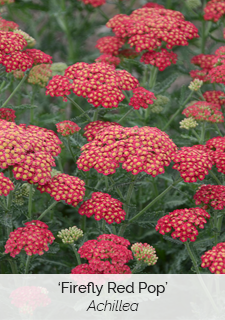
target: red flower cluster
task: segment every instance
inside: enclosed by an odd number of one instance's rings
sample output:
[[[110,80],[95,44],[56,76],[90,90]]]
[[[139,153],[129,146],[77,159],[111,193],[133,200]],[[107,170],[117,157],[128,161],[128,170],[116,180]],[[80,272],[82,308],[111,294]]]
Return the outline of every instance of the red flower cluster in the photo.
[[[115,122],[105,121],[100,120],[96,120],[96,121],[91,122],[87,125],[85,126],[83,130],[85,131],[84,135],[87,139],[87,141],[92,141],[100,130],[105,129],[105,128],[111,126],[120,126],[120,124]]]
[[[203,203],[205,204],[203,208],[206,209],[210,206],[217,210],[222,210],[225,206],[225,186],[221,185],[201,185],[197,192],[195,193],[194,198],[196,205],[200,205]]]
[[[109,224],[115,222],[119,224],[121,220],[125,220],[125,218],[126,212],[122,209],[123,203],[116,199],[111,197],[109,194],[100,192],[93,192],[92,195],[91,199],[88,200],[84,202],[81,206],[78,211],[78,213],[82,215],[86,215],[89,219],[93,214],[96,221],[103,219]]]
[[[0,0],[0,5],[11,4],[9,3],[14,3],[15,0]]]
[[[185,182],[190,182],[188,183],[196,182],[198,177],[199,180],[203,180],[208,173],[208,169],[209,170],[212,168],[213,162],[211,157],[206,151],[198,149],[194,147],[182,147],[181,150],[177,151],[178,152],[172,154],[171,159],[176,163],[173,165],[173,169],[175,169],[179,171],[181,175]]]
[[[219,104],[220,106],[224,104],[225,100],[225,93],[221,91],[206,91],[203,95],[203,96],[207,102],[215,104]],[[220,99],[220,97],[224,97],[224,99]]]
[[[213,68],[209,71],[209,75],[210,77],[211,83],[220,83],[225,84],[225,60],[222,60],[223,64],[221,65],[219,65]]]
[[[78,203],[82,201],[85,194],[84,181],[76,177],[65,174],[61,173],[63,174],[58,174],[56,175],[44,185],[41,185],[36,188],[41,192],[41,193],[46,192],[57,201],[59,201],[64,200],[66,203],[75,207],[79,204]]]
[[[34,183],[45,184],[51,177],[51,167],[55,165],[53,157],[58,155],[62,149],[58,146],[61,142],[53,131],[33,126],[20,125],[20,127],[14,123],[3,120],[0,120],[0,167],[4,169],[8,168],[9,166],[13,166],[13,171],[15,179],[21,179],[30,183]]]
[[[5,253],[10,253],[10,257],[14,257],[19,254],[22,249],[24,249],[27,255],[32,256],[30,255],[36,254],[43,255],[45,251],[49,251],[48,243],[52,244],[55,238],[50,230],[48,230],[48,226],[44,223],[38,220],[34,220],[25,223],[25,227],[21,227],[10,233],[9,238],[6,243],[5,248]]]
[[[152,99],[156,99],[155,95],[151,92],[142,87],[138,87],[133,90],[133,95],[131,99],[130,100],[129,105],[134,107],[134,109],[139,110],[140,108],[141,107],[145,109],[147,109],[149,105],[154,103]]]
[[[220,172],[221,172],[225,174],[225,137],[216,137],[211,139],[206,142],[205,150],[209,153],[212,159],[214,165],[215,164],[219,173]]]
[[[103,54],[96,59],[94,60],[97,62],[101,62],[112,65],[116,66],[120,64],[120,58],[114,56],[110,54]]]
[[[205,70],[208,70],[212,68],[214,64],[213,61],[214,60],[216,56],[213,54],[200,54],[195,56],[191,59],[191,63],[196,65],[200,67]]]
[[[56,124],[57,130],[57,132],[61,133],[62,136],[68,136],[73,134],[81,129],[77,124],[69,120],[65,120]]]
[[[7,121],[14,122],[15,118],[16,118],[15,111],[13,109],[5,108],[0,108],[0,119],[3,119]]]
[[[220,274],[225,274],[225,243],[223,242],[224,243],[219,243],[210,250],[209,250],[203,255],[201,257],[202,262],[201,265],[202,268],[209,268],[209,269],[211,273]]]
[[[197,79],[202,80],[204,82],[210,82],[210,80],[209,71],[207,70],[192,70],[191,72],[190,70],[190,74],[189,72],[190,76],[194,79],[192,80]]]
[[[118,105],[125,97],[121,90],[131,90],[139,86],[138,80],[125,70],[115,70],[115,67],[111,65],[103,63],[95,63],[91,64],[83,63],[77,63],[65,69],[65,76],[54,76],[47,86],[46,94],[50,94],[52,96],[64,96],[71,93],[69,92],[73,87],[73,92],[78,96],[82,96],[89,99],[87,101],[97,107],[101,105],[106,108],[118,107]],[[70,79],[73,80],[73,84],[70,83]]]
[[[52,64],[52,57],[49,55],[45,53],[40,50],[36,49],[27,49],[23,52],[25,53],[30,57],[33,59],[33,63],[34,65],[41,64]]]
[[[151,51],[156,49],[161,46],[162,42],[166,42],[166,46],[169,50],[174,46],[181,45],[183,46],[188,45],[188,40],[199,37],[197,28],[191,23],[184,20],[184,16],[178,11],[156,8],[145,8],[138,9],[133,11],[130,16],[124,14],[120,14],[115,16],[105,25],[113,30],[117,38],[126,40],[127,38],[130,46],[134,46],[136,51],[139,52],[146,50]]]
[[[19,25],[16,23],[12,21],[8,21],[4,19],[1,16],[0,18],[0,30],[3,31],[12,31],[18,29],[19,29]]]
[[[12,190],[14,190],[14,185],[12,181],[7,177],[6,178],[2,172],[0,172],[0,196],[5,195],[3,196],[7,196],[10,192]]]
[[[98,240],[90,240],[84,243],[78,251],[81,257],[87,259],[89,264],[80,265],[74,268],[71,272],[72,274],[85,273],[111,274],[112,273],[131,273],[130,268],[125,264],[133,259],[131,251],[127,248],[130,244],[128,240],[113,234],[107,235],[103,234],[96,239]]]
[[[176,64],[177,60],[177,54],[172,52],[168,52],[166,49],[162,49],[158,52],[154,51],[153,52],[149,52],[149,51],[143,54],[140,60],[140,61],[145,63],[146,64],[150,64],[157,67],[160,70],[158,71],[162,71],[173,63],[174,64]]]
[[[48,305],[51,301],[47,294],[49,294],[48,293],[47,289],[42,287],[28,286],[24,286],[16,289],[10,294],[11,302],[11,304],[16,306],[22,314],[27,314],[32,315],[36,308],[41,307]]]
[[[189,238],[193,243],[194,242],[198,233],[197,227],[203,230],[204,225],[207,221],[206,218],[210,218],[208,212],[201,208],[190,208],[188,209],[178,209],[159,219],[155,229],[161,234],[168,233],[172,231],[171,236],[173,238],[179,238],[182,242],[186,242]]]
[[[160,8],[158,9],[162,8],[166,8],[162,5],[159,5],[159,4],[151,2],[149,2],[147,3],[142,6],[142,8],[146,7],[147,8]]]
[[[187,117],[192,117],[196,120],[201,121],[213,122],[214,123],[224,122],[224,118],[223,114],[220,110],[221,108],[219,104],[214,104],[207,102],[203,101],[199,101],[185,108],[182,113],[183,114]]]
[[[119,54],[119,49],[124,45],[125,41],[124,39],[118,38],[114,36],[106,36],[97,40],[97,43],[95,47],[102,53],[107,54],[114,55],[114,56]]]
[[[204,19],[207,20],[212,20],[215,22],[217,22],[225,13],[225,4],[224,0],[210,0],[206,5],[204,9],[205,14],[204,15]]]
[[[86,5],[90,4],[91,6],[96,7],[102,6],[102,5],[106,3],[106,0],[78,0],[81,1]]]
[[[95,136],[94,140],[83,146],[81,149],[83,151],[77,162],[77,165],[80,170],[88,171],[92,168],[105,175],[113,174],[122,162],[122,168],[129,172],[130,171],[135,175],[142,171],[155,177],[156,175],[164,173],[164,166],[168,166],[171,161],[171,155],[177,148],[168,135],[157,128],[146,127],[138,128],[137,126],[129,128],[114,125],[102,130]]]

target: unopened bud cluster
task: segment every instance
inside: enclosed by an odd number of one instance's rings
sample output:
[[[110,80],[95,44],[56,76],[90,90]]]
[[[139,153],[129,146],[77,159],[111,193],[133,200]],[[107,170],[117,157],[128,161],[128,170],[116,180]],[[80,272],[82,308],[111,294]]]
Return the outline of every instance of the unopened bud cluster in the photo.
[[[156,95],[156,101],[155,99],[152,105],[150,105],[151,111],[153,113],[158,113],[162,112],[164,106],[169,102],[169,98],[165,96],[160,95]]]
[[[186,0],[186,4],[188,8],[192,9],[196,9],[201,6],[201,0]]]
[[[63,172],[59,171],[58,170],[53,168],[51,172],[51,176],[52,178],[57,175],[62,173]]]
[[[185,118],[184,120],[180,121],[180,127],[181,129],[185,129],[187,130],[195,128],[198,124],[196,120],[192,117],[188,117],[190,118]]]
[[[22,184],[20,188],[15,192],[13,201],[16,205],[21,206],[24,204],[24,197],[28,198],[29,196],[30,189],[30,185],[29,183],[26,183]],[[35,191],[32,187],[32,195],[33,195]]]
[[[52,76],[59,75],[64,75],[66,68],[68,67],[66,63],[60,62],[56,62],[58,63],[52,63],[51,67],[52,75]]]
[[[141,261],[150,266],[156,264],[158,258],[156,255],[156,253],[155,248],[146,243],[136,243],[131,246],[131,249],[136,259],[136,260]]]
[[[187,87],[192,91],[198,91],[201,87],[203,85],[203,81],[198,79],[194,79],[196,80],[191,81],[190,85]]]
[[[75,226],[71,227],[68,228],[70,229],[64,229],[59,232],[57,236],[62,239],[62,242],[68,244],[72,244],[76,241],[81,237],[83,237],[83,231]]]

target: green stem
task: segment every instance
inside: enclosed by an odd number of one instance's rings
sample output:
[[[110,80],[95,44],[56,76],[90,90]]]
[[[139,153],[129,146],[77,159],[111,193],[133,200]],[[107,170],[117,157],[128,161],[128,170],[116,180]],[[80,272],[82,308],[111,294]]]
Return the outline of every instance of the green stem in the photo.
[[[26,264],[25,269],[25,274],[28,274],[29,270],[30,260],[31,262],[31,256],[27,256]]]
[[[193,254],[190,246],[188,241],[186,241],[185,244],[185,246],[191,259],[195,270],[197,274],[200,274],[199,269],[197,265],[197,263],[195,259],[194,254]]]
[[[200,137],[194,129],[192,129],[193,134],[195,135],[198,140],[199,141],[200,141]]]
[[[61,157],[59,156],[58,155],[57,159],[60,171],[63,173],[64,172],[61,160]]]
[[[163,131],[167,130],[166,129],[171,123],[174,119],[181,111],[186,104],[190,99],[192,96],[194,92],[192,90],[191,92],[187,98],[184,102],[173,115],[167,123],[162,130]]]
[[[205,34],[205,26],[206,22],[203,18],[202,24],[201,35],[201,53],[203,53],[204,55],[205,51],[205,43],[206,39]]]
[[[77,250],[74,244],[71,244],[72,249],[75,255],[77,262],[78,265],[82,264],[81,263],[80,255],[79,255]]]
[[[117,187],[115,187],[117,193],[122,200],[125,201],[125,200],[119,188]],[[116,184],[115,183],[113,179],[111,178],[113,177],[109,177],[110,182],[111,180],[112,185]]]
[[[8,260],[13,274],[18,274],[18,271],[16,261],[11,259],[10,257]]]
[[[132,108],[130,109],[129,110],[126,114],[125,112],[125,115],[124,115],[119,119],[118,123],[119,123],[131,113],[134,109]]]
[[[84,111],[76,102],[67,95],[68,96],[66,96],[71,103],[80,111],[82,112],[82,116],[83,114],[89,121],[93,121],[92,120]]]
[[[7,209],[9,212],[12,203],[13,195],[13,191],[10,191],[10,192],[7,197]],[[9,173],[9,179],[12,180],[13,176],[12,168],[9,167],[8,169]]]
[[[105,187],[107,191],[109,189],[109,185],[108,178],[107,176],[104,177],[105,181]]]
[[[117,233],[115,225],[112,225],[113,234],[117,235]]]
[[[220,130],[217,124],[215,122],[214,124],[215,126],[219,134],[219,135],[223,137],[223,135]]]
[[[93,121],[96,121],[98,117],[99,109],[99,107],[95,109],[97,110],[94,111]]]
[[[150,89],[151,89],[155,86],[157,74],[158,72],[158,68],[154,66],[153,66],[150,73],[149,88]]]
[[[199,144],[204,144],[205,136],[205,123],[203,122],[201,126],[201,134]]]
[[[86,217],[84,214],[81,219],[81,228],[83,232],[85,232],[86,226]]]
[[[27,75],[24,75],[24,76],[17,86],[8,98],[3,104],[1,107],[2,108],[6,106],[11,99],[19,89],[26,79],[27,77]]]
[[[29,219],[32,219],[32,206],[33,190],[33,186],[34,185],[30,184],[29,189],[29,194],[28,209],[28,215]]]
[[[222,225],[224,214],[225,213],[223,213],[218,217],[217,218],[217,229],[219,236],[221,232],[221,230]]]
[[[136,0],[132,0],[130,6],[128,8],[130,11],[132,9],[134,4],[135,4]]]
[[[174,182],[167,188],[161,193],[153,200],[144,208],[136,215],[131,219],[130,218],[129,223],[133,222],[134,221],[145,213],[146,209],[147,210],[157,202],[176,185],[180,182],[184,180],[181,178],[180,178]]]
[[[70,141],[70,137],[69,136],[67,137],[68,147],[70,152],[74,161],[75,161],[75,165],[76,163],[76,159],[74,154],[72,148]]]
[[[217,210],[214,210],[214,241],[215,247],[218,243],[218,232],[217,225],[218,221],[217,214]]]
[[[106,222],[104,218],[102,220],[102,227],[103,233],[105,233],[106,227]]]
[[[212,171],[211,169],[210,172],[210,173],[213,178],[218,184],[218,185],[222,185],[222,183],[220,181]]]
[[[100,15],[106,19],[106,21],[109,21],[110,19],[104,12],[101,8],[98,7],[97,10],[99,11]]]
[[[41,220],[55,205],[56,207],[56,204],[60,201],[55,201],[41,214],[37,220]]]

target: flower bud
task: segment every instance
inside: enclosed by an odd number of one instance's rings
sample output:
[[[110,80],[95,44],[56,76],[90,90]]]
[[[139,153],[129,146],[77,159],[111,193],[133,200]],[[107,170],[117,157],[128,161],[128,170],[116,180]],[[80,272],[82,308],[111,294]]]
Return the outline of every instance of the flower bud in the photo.
[[[60,62],[56,62],[58,63],[52,63],[51,67],[52,75],[52,76],[59,75],[64,75],[64,73],[67,67],[68,67],[66,63]]]
[[[190,118],[185,118],[184,120],[180,121],[180,128],[183,129],[189,130],[190,129],[195,128],[198,124],[196,120],[192,117],[188,117]]]
[[[136,243],[131,246],[131,249],[137,261],[141,261],[150,266],[156,264],[158,258],[156,255],[155,248],[146,243]]]
[[[20,30],[15,30],[12,32],[22,35],[27,42],[27,47],[29,47],[30,48],[35,46],[36,42],[36,40],[28,34],[25,32],[19,29]]]
[[[64,229],[60,231],[59,232],[57,236],[62,239],[62,242],[68,244],[72,244],[76,241],[81,237],[83,237],[83,231],[75,226],[71,227],[68,228],[70,229]]]
[[[201,87],[203,85],[203,81],[198,79],[193,79],[195,80],[191,81],[190,85],[187,87],[192,91],[198,91]]]

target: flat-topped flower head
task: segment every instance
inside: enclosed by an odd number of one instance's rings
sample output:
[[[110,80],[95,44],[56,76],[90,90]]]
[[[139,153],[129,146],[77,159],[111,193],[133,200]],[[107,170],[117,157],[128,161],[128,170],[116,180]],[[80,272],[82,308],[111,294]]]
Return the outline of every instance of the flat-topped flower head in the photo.
[[[19,29],[19,25],[16,23],[12,21],[8,21],[4,19],[1,16],[0,19],[0,30],[3,31],[13,31]]]
[[[90,4],[90,5],[94,7],[98,7],[104,5],[106,2],[106,0],[78,0],[81,1],[86,5]]]
[[[78,213],[82,215],[86,215],[89,219],[93,214],[96,221],[103,219],[109,224],[114,223],[112,222],[121,223],[121,221],[126,219],[125,218],[126,212],[122,209],[123,203],[116,199],[112,198],[109,194],[100,192],[93,192],[92,195],[91,199],[88,200],[84,202],[81,206],[78,211]]]
[[[21,34],[27,42],[27,47],[31,48],[36,44],[36,40],[27,33],[22,30],[19,29],[18,31],[18,28],[15,29],[17,30],[13,30],[14,33]]]
[[[156,226],[156,230],[161,234],[171,233],[171,237],[175,239],[178,238],[181,242],[186,242],[188,239],[193,242],[196,241],[196,237],[198,236],[198,228],[203,229],[205,224],[210,217],[207,211],[201,208],[190,208],[188,209],[178,209],[159,219]]]
[[[115,122],[105,121],[100,120],[96,120],[96,121],[91,122],[85,126],[83,130],[85,131],[84,135],[87,139],[87,141],[91,141],[94,140],[95,136],[103,129],[107,127],[116,125],[120,126],[120,124]]]
[[[196,65],[204,69],[210,70],[213,66],[214,65],[213,60],[215,59],[216,55],[214,54],[200,54],[195,56],[191,59],[191,63]]]
[[[138,87],[133,90],[133,95],[131,99],[130,100],[129,105],[133,106],[135,108],[133,109],[139,110],[140,108],[141,107],[145,109],[147,109],[149,105],[149,104],[153,104],[153,100],[151,99],[156,99],[155,95],[151,92],[142,87]]]
[[[196,205],[203,205],[203,208],[206,209],[210,206],[217,210],[222,210],[225,206],[225,186],[221,185],[201,185],[197,191],[194,196],[194,198]]]
[[[119,54],[119,49],[124,45],[125,41],[124,39],[118,38],[114,36],[106,36],[97,40],[97,43],[95,47],[102,53],[106,54],[110,54],[114,56]]]
[[[194,147],[182,147],[179,151],[175,152],[171,155],[171,158],[175,163],[172,168],[179,171],[181,176],[184,180],[184,181],[190,183],[195,182],[198,180],[196,179],[203,180],[205,177],[205,175],[208,175],[208,170],[211,170],[213,163],[213,161],[211,157],[205,150],[201,150]]]
[[[142,6],[142,8],[146,7],[147,8],[152,8],[161,9],[166,8],[164,6],[156,3],[150,2],[148,2]]]
[[[32,68],[33,64],[33,59],[26,54],[25,52],[16,51],[6,55],[0,57],[0,62],[4,67],[5,65],[5,70],[7,73],[11,72],[15,70],[20,70],[24,72],[25,71],[28,69]]]
[[[213,22],[217,22],[225,13],[225,1],[223,0],[211,0],[209,1],[208,1],[204,9],[204,19],[207,20],[212,20]]]
[[[75,226],[71,227],[68,228],[70,229],[63,229],[60,231],[59,231],[57,236],[62,239],[62,242],[66,244],[72,244],[78,240],[79,238],[83,237],[83,231]]]
[[[12,181],[7,177],[6,178],[2,172],[0,172],[0,196],[7,196],[10,192],[10,191],[14,190],[14,185]]]
[[[44,185],[41,185],[36,188],[41,192],[41,193],[46,192],[57,201],[59,201],[64,200],[66,203],[75,207],[79,204],[78,203],[82,201],[85,194],[85,182],[77,177],[71,176],[67,174],[60,174],[56,175]]]
[[[16,118],[15,111],[13,109],[7,108],[0,108],[0,119],[2,119],[10,122],[14,122],[15,118]]]
[[[191,105],[190,105],[183,110],[182,114],[184,114],[187,118],[191,117],[198,121],[203,121],[217,123],[224,122],[224,117],[222,112],[220,111],[221,107],[219,104],[215,104],[204,101],[198,101]]]
[[[0,31],[0,52],[3,54],[9,54],[23,50],[27,45],[27,43],[23,36],[19,34],[17,34],[13,32]]]
[[[52,97],[56,96],[57,97],[61,96],[62,98],[63,96],[63,101],[67,101],[67,100],[66,96],[70,94],[73,86],[72,84],[67,77],[59,75],[56,75],[51,79],[46,87],[46,95],[50,95]]]
[[[38,220],[34,220],[25,223],[25,227],[21,227],[11,232],[5,246],[5,253],[10,253],[10,257],[14,257],[20,253],[23,248],[25,250],[26,254],[30,256],[34,254],[43,255],[45,251],[49,250],[48,244],[52,244],[55,238],[50,230],[48,230],[48,226],[45,223]]]
[[[36,49],[26,49],[24,52],[33,59],[34,63],[34,65],[41,64],[52,64],[52,57],[49,55],[45,53],[40,50]]]
[[[156,264],[158,258],[156,254],[155,248],[146,243],[136,243],[131,246],[131,249],[137,261],[142,262],[145,264],[149,265],[148,266]]]
[[[201,80],[205,83],[209,83],[211,80],[211,78],[209,74],[209,69],[203,69],[201,70],[194,70],[190,71],[190,75],[194,80],[197,79]]]
[[[210,155],[213,161],[213,164],[215,164],[218,171],[224,174],[225,174],[225,137],[219,137],[221,136],[210,139],[206,143],[206,150]]]
[[[211,91],[207,91],[203,93],[203,96],[207,102],[215,104],[219,104],[220,106],[224,104],[225,103],[225,93],[221,91],[217,91],[213,90]],[[223,98],[224,98],[224,99],[220,99],[220,97]]]
[[[202,268],[209,268],[210,272],[216,274],[225,274],[225,242],[220,242],[222,243],[219,243],[210,250],[209,250],[203,255],[201,257],[202,262],[201,265]]]
[[[131,271],[129,267],[130,266],[117,264],[112,264],[108,261],[105,261],[93,260],[93,262],[88,264],[82,264],[77,266],[71,270],[71,274],[131,274]]]
[[[116,57],[110,54],[103,54],[94,60],[97,62],[101,62],[116,66],[120,64],[120,58],[118,57]]]
[[[95,136],[94,140],[85,145],[81,149],[82,153],[77,162],[77,165],[80,170],[88,171],[92,168],[105,175],[113,174],[122,162],[122,168],[135,175],[141,172],[146,172],[154,177],[165,172],[164,167],[169,165],[171,161],[171,155],[177,148],[176,146],[166,133],[156,128],[146,127],[138,128],[137,126],[129,128],[114,125],[102,130]]]
[[[172,52],[169,52],[165,49],[160,49],[162,50],[155,52],[157,51],[146,52],[143,54],[140,60],[140,62],[142,62],[146,64],[150,64],[158,68],[160,70],[158,71],[163,71],[172,64],[176,64],[177,60],[177,54]]]
[[[56,124],[57,130],[57,132],[61,133],[62,136],[68,136],[72,135],[76,132],[78,132],[81,128],[75,123],[69,120],[65,120]]]

